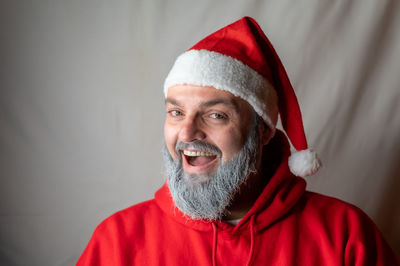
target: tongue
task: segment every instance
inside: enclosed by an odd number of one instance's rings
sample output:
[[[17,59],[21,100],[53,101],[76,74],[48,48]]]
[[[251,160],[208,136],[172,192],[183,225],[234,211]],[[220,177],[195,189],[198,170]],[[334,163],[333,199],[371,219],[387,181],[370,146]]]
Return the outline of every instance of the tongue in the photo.
[[[215,159],[215,156],[197,156],[195,157],[189,157],[189,163],[194,166],[197,166],[204,165],[210,162]]]

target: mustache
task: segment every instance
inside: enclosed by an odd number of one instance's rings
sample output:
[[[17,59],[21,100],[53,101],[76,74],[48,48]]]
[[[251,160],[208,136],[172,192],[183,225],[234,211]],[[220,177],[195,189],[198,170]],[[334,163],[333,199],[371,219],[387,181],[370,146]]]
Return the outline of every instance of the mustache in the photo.
[[[222,157],[222,153],[220,149],[214,145],[200,140],[193,140],[195,141],[187,142],[183,142],[179,141],[176,143],[175,150],[177,154],[180,154],[180,150],[190,149],[194,149],[199,151],[208,152],[215,154],[219,157]]]

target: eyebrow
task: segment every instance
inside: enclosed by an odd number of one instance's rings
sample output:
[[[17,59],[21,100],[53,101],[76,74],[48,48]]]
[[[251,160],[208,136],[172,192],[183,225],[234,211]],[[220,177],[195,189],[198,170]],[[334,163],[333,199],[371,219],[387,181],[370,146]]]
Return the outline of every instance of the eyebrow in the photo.
[[[183,106],[176,100],[172,98],[166,98],[165,103],[165,104],[169,103],[173,105],[175,105],[181,107]]]
[[[225,99],[215,99],[213,100],[201,103],[201,106],[208,107],[209,107],[220,104],[226,105],[231,107],[237,111],[238,111],[238,106],[236,102]]]
[[[238,111],[239,108],[236,102],[230,100],[224,99],[214,99],[212,100],[203,102],[199,105],[202,107],[209,107],[214,106],[220,104],[226,105],[231,107],[232,108],[236,111]],[[180,102],[175,99],[171,98],[166,98],[165,103],[165,104],[169,103],[176,106],[183,107],[183,106]]]

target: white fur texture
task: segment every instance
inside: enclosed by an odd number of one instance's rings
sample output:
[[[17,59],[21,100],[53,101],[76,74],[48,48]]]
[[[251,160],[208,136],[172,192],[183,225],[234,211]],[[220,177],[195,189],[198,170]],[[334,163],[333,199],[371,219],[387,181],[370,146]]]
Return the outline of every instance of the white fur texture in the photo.
[[[218,53],[206,50],[189,50],[178,57],[167,77],[164,84],[164,93],[166,98],[168,90],[171,86],[186,84],[204,86],[211,86],[221,90],[227,91],[247,101],[269,126],[274,132],[278,116],[278,110],[277,95],[275,90],[268,80],[251,68],[235,58]]]
[[[297,151],[293,152],[289,158],[288,163],[289,163],[289,167],[291,171],[294,175],[304,177],[312,175],[318,171],[318,170],[322,165],[320,160],[317,155],[317,153],[310,149],[306,149],[308,150]]]

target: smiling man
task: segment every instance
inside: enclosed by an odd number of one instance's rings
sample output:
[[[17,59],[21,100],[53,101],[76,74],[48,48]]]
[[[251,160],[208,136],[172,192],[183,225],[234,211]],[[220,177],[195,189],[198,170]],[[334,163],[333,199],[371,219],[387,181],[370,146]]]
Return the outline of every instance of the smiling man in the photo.
[[[254,199],[250,194],[257,195],[256,190],[241,189],[243,199],[240,206],[230,205],[235,193],[248,177],[247,187],[251,181],[253,187],[262,188],[265,184],[257,169],[259,167],[261,142],[266,143],[271,135],[271,131],[266,127],[260,127],[264,123],[258,123],[257,115],[246,101],[226,91],[220,90],[207,86],[185,85],[178,85],[169,88],[166,103],[167,114],[164,133],[166,144],[164,151],[164,156],[167,168],[169,188],[177,207],[192,218],[203,219],[236,219],[241,217],[250,207]]]
[[[317,155],[307,147],[299,106],[295,95],[282,63],[271,44],[257,23],[250,17],[246,17],[210,35],[179,56],[167,77],[164,86],[166,113],[164,129],[165,142],[163,153],[166,169],[166,183],[156,194],[154,199],[132,206],[109,217],[98,226],[77,265],[400,265],[399,261],[374,224],[361,210],[342,201],[305,190],[306,183],[302,177],[315,173],[321,165]],[[285,134],[275,127],[279,114]],[[291,154],[289,140],[296,151]]]

